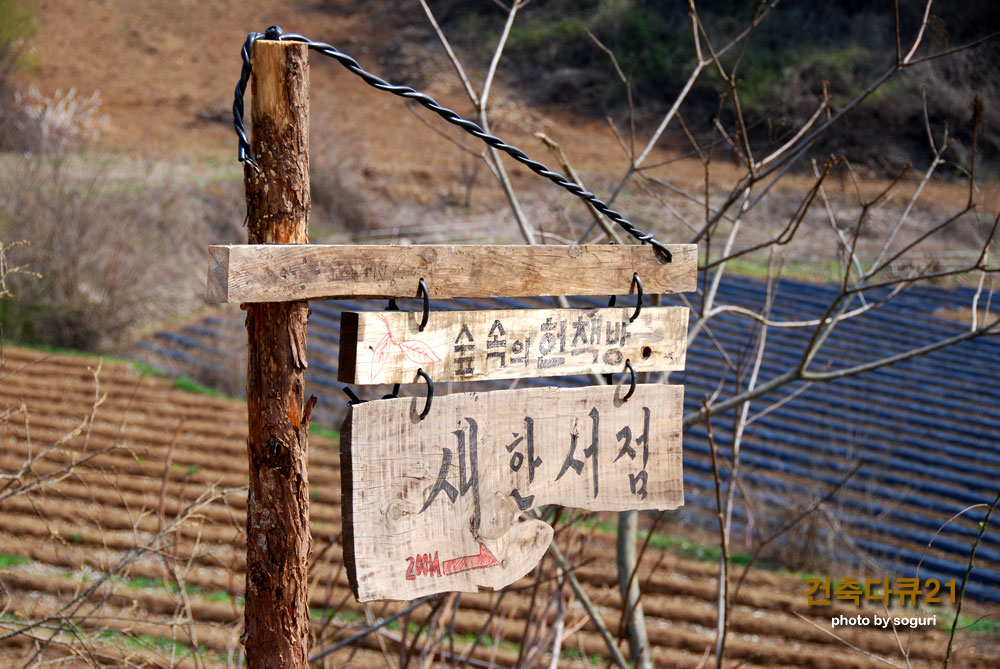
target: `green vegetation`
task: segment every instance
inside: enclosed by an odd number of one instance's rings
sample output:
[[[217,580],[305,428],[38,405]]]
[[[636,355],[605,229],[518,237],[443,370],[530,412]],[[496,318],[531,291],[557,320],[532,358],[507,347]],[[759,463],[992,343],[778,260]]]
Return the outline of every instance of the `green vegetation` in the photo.
[[[180,587],[176,582],[171,581],[165,585],[162,577],[152,578],[141,576],[132,576],[125,583],[125,587],[134,590],[147,588],[164,589],[176,594],[180,593]],[[193,583],[185,583],[184,589],[187,594],[197,596],[207,601],[223,603],[230,603],[233,598],[226,590],[204,590],[199,586]],[[237,603],[242,606],[242,596],[237,597]]]
[[[0,90],[4,90],[7,77],[13,70],[26,70],[33,64],[33,59],[27,52],[26,46],[34,29],[34,8],[31,3],[6,0],[0,3]]]
[[[179,376],[173,381],[172,388],[196,394],[219,398],[231,399],[227,395],[208,387],[186,376]]]
[[[188,643],[174,639],[146,634],[127,634],[111,629],[105,629],[99,634],[99,639],[117,645],[122,641],[128,646],[140,650],[154,650],[163,655],[174,657],[182,660],[194,657],[195,649]],[[202,644],[197,649],[198,655],[206,655],[207,647]]]
[[[4,552],[0,552],[0,568],[7,568],[17,566],[31,562],[30,558],[23,556]]]
[[[153,588],[163,588],[163,582],[162,578],[151,579],[146,577],[138,576],[129,579],[125,586],[130,589]]]
[[[184,472],[189,475],[197,474],[200,470],[199,466],[195,464],[172,463],[171,468],[172,471]]]
[[[995,634],[1000,632],[1000,621],[992,618],[982,617],[975,617],[964,614],[960,614],[958,622],[957,629],[964,632],[969,632],[983,634]],[[944,611],[937,614],[940,628],[949,630],[955,618],[953,611]]]
[[[162,577],[158,577],[153,579],[142,576],[133,576],[126,583],[126,587],[130,589],[155,588],[160,589],[166,589],[176,594],[181,590],[177,582],[171,581],[165,586]],[[185,583],[185,591],[189,594],[200,594],[201,590],[197,585],[189,583]],[[228,595],[226,595],[226,601],[228,601]]]
[[[651,3],[628,0],[551,0],[526,6],[511,31],[507,57],[523,71],[537,76],[537,95],[558,98],[581,83],[602,112],[625,105],[625,92],[608,58],[591,40],[588,31],[613,51],[620,66],[630,80],[638,102],[667,104],[682,87],[695,65],[691,23],[685,3]],[[799,0],[778,4],[752,34],[745,49],[732,49],[721,57],[724,67],[735,72],[742,85],[743,104],[751,111],[763,111],[788,97],[790,84],[812,86],[817,94],[824,79],[830,82],[833,94],[845,99],[858,93],[869,76],[888,67],[891,55],[883,47],[892,22],[887,7],[853,3],[835,6]],[[742,0],[722,0],[698,6],[701,20],[716,49],[738,36],[756,15],[761,4]],[[451,10],[460,34],[473,45],[477,39],[483,52],[494,45],[480,39],[484,30],[496,30],[504,19],[502,13],[480,5]],[[720,78],[711,73],[693,89],[694,98],[713,109],[717,106]],[[907,25],[916,17],[904,16]],[[912,13],[912,8],[903,7],[904,14]]]
[[[361,621],[365,618],[361,613],[349,610],[337,610],[330,608],[324,608],[312,607],[310,610],[310,618],[317,620],[326,620],[332,618],[337,622],[346,623],[352,623]],[[395,628],[398,629],[398,623]],[[390,627],[394,623],[390,623]]]
[[[704,546],[679,537],[654,532],[649,541],[649,546],[661,550],[668,551],[682,557],[704,561],[717,562],[721,556],[721,549],[715,546]],[[573,524],[588,528],[595,528],[602,532],[614,533],[618,530],[616,524],[608,522],[599,522],[592,516],[577,521]],[[752,559],[751,554],[741,553],[732,553],[729,557],[729,564],[744,565],[749,564]],[[638,530],[639,542],[644,542],[649,535],[648,530]],[[567,518],[560,516],[559,523],[564,522]]]
[[[834,109],[859,96],[892,67],[895,57],[893,3],[819,3],[808,0],[785,0],[774,5],[748,0],[721,0],[698,4],[698,15],[707,37],[700,40],[705,59],[709,42],[717,51],[739,37],[734,47],[719,55],[722,66],[735,81],[752,142],[762,149],[811,116],[826,86]],[[504,56],[504,71],[538,103],[567,104],[592,115],[624,113],[628,97],[609,57],[592,41],[591,34],[612,52],[632,88],[634,104],[643,112],[665,110],[680,92],[697,65],[691,17],[685,2],[641,2],[637,0],[552,0],[529,3],[516,17]],[[970,58],[941,59],[904,73],[876,90],[851,117],[852,122],[835,127],[818,152],[848,152],[852,160],[886,172],[926,159],[922,88],[927,86],[927,109],[932,127],[962,128],[951,135],[964,144],[954,155],[960,163],[968,149],[969,108],[974,94],[993,99],[1000,88],[985,63],[1000,60],[1000,40],[993,40],[970,52]],[[941,0],[933,5],[926,42],[920,54],[925,55],[986,37],[995,23],[995,0]],[[506,14],[491,3],[451,3],[436,10],[450,35],[482,63],[488,62],[496,42],[482,36],[499,34]],[[711,133],[713,118],[730,127],[736,117],[730,91],[713,65],[698,76],[680,113],[695,134]],[[899,3],[899,18],[903,47],[917,34],[923,17],[923,3]],[[1000,147],[999,135],[991,129],[979,138],[983,157]],[[997,116],[991,111],[987,125],[995,128]],[[744,33],[757,16],[761,19],[754,29]]]
[[[715,546],[703,546],[679,537],[654,533],[649,541],[649,546],[662,550],[667,550],[682,557],[705,561],[718,562],[721,556],[721,549]],[[728,563],[736,565],[745,565],[750,563],[752,555],[744,553],[730,553]],[[641,530],[639,532],[640,540],[644,540],[648,536],[648,532]]]
[[[580,650],[576,648],[564,648],[560,656],[563,658],[574,660],[580,660],[582,656]],[[603,666],[605,662],[605,658],[596,654],[592,654],[587,657],[587,661],[588,665],[597,666]]]
[[[233,598],[227,591],[221,590],[214,590],[206,593],[202,593],[201,597],[207,601],[222,603],[230,603]]]
[[[479,643],[477,644],[491,649],[495,644],[494,638],[487,634],[477,635],[469,633],[462,636],[463,640],[469,644]],[[502,649],[515,654],[521,650],[519,644],[501,639],[497,645],[498,648]]]
[[[310,433],[330,440],[339,442],[340,436],[340,431],[317,425],[310,425]]]
[[[163,372],[147,364],[113,356],[101,355],[88,351],[77,349],[38,343],[16,341],[9,339],[1,339],[0,346],[12,345],[51,354],[70,356],[92,360],[96,363],[103,362],[125,365],[131,367],[144,376],[162,377],[166,376]]]
[[[836,261],[817,262],[813,263],[809,262],[794,261],[784,263],[781,267],[781,277],[785,279],[798,280],[814,283],[835,283],[842,281],[842,266]],[[768,279],[768,260],[764,258],[756,259],[749,256],[728,261],[726,265],[726,271],[736,275],[763,280]]]

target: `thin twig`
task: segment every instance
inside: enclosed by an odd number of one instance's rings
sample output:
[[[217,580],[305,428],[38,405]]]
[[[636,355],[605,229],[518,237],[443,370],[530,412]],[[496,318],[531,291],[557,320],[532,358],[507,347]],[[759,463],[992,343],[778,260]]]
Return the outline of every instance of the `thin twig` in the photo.
[[[902,667],[882,657],[861,648],[850,643],[840,636],[825,628],[799,613],[793,610],[792,613],[802,620],[831,637],[839,641],[850,648],[879,662],[898,669],[902,669]]]
[[[965,574],[964,574],[949,635],[946,653],[942,669],[947,669],[950,663],[953,647],[953,643],[963,604],[966,588],[970,579],[974,564],[976,553],[988,526],[993,512],[1000,503],[1000,491],[999,491],[987,510],[984,520],[979,523],[977,536],[972,544]]]
[[[610,654],[610,660],[621,669],[628,669],[628,664],[589,597],[576,578],[562,553],[553,541],[549,547],[548,551],[564,573],[577,598],[590,617],[591,621],[597,629],[605,643]]]

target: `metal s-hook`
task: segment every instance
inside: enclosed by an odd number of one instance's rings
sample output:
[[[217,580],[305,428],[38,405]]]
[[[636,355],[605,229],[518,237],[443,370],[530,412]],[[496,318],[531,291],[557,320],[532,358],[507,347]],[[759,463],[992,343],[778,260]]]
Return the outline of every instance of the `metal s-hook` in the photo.
[[[434,395],[434,387],[433,382],[427,373],[421,368],[417,370],[417,374],[424,379],[427,385],[427,395],[425,405],[423,410],[419,415],[420,420],[423,420],[429,413]]]
[[[422,296],[423,300],[423,313],[421,321],[418,327],[418,331],[422,332],[424,330],[429,318],[429,293],[424,279],[420,277],[418,287],[418,296]]]
[[[634,322],[641,312],[643,296],[643,289],[641,280],[639,277],[637,272],[634,272],[630,285],[629,292],[631,293],[633,286],[635,286],[637,291],[637,300],[635,310],[629,319],[629,323]],[[608,307],[613,307],[616,305],[617,295],[611,295],[609,300]]]
[[[633,272],[632,284],[630,284],[630,293],[634,284],[637,290],[637,298],[635,310],[629,320],[630,323],[635,321],[635,320],[639,315],[642,307],[643,291],[642,283],[637,272]]]
[[[626,402],[631,397],[634,392],[636,388],[636,373],[632,364],[627,358],[625,364],[627,369],[631,375],[630,383],[630,387],[627,393],[622,397],[622,402]]]

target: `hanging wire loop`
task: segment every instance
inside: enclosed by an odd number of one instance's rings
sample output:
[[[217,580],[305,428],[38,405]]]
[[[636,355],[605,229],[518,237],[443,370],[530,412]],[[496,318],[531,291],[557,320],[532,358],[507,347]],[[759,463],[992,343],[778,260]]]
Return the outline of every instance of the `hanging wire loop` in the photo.
[[[643,298],[643,289],[641,280],[638,273],[633,273],[632,283],[630,286],[630,293],[633,286],[636,288],[637,295],[636,306],[634,311],[629,320],[630,323],[635,321],[639,315],[642,308]]]
[[[424,420],[429,413],[434,395],[434,385],[429,375],[420,368],[417,371],[418,376],[424,379],[427,385],[427,395],[424,408],[419,415],[420,420]]]
[[[423,300],[421,321],[418,327],[418,331],[421,332],[425,329],[429,318],[429,293],[424,279],[420,277],[418,285],[418,296],[422,296]]]
[[[631,293],[634,287],[636,289],[637,297],[635,310],[629,319],[630,323],[634,322],[641,312],[643,299],[643,289],[641,280],[637,272],[634,272],[630,285],[629,292]],[[615,306],[617,301],[617,295],[611,295],[609,299],[608,306],[610,308]]]
[[[629,359],[626,359],[625,365],[631,376],[630,379],[630,387],[627,393],[623,397],[621,402],[626,402],[633,394],[636,388],[636,373],[634,368]]]
[[[306,44],[308,48],[333,59],[374,88],[414,101],[497,150],[504,152],[534,172],[586,201],[637,240],[651,245],[662,262],[667,263],[672,262],[672,255],[664,243],[654,238],[652,233],[642,231],[591,192],[557,172],[550,170],[543,164],[530,158],[520,149],[487,132],[476,123],[462,117],[454,111],[442,105],[426,94],[404,85],[394,85],[367,71],[351,56],[326,43],[314,41],[296,33],[283,33],[279,26],[271,26],[265,33],[253,32],[249,33],[241,51],[243,64],[240,79],[235,88],[233,111],[234,126],[238,139],[238,159],[260,173],[260,168],[254,156],[246,134],[243,114],[245,93],[252,69],[251,61],[253,44],[259,39],[300,42]]]

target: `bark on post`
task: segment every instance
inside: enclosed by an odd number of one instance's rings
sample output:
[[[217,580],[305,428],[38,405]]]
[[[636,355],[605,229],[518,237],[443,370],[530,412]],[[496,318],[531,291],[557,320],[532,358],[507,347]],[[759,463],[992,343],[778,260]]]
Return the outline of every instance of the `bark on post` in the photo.
[[[307,301],[245,304],[249,345],[247,392],[249,420],[248,452],[250,477],[247,516],[247,574],[244,630],[242,638],[250,668],[306,668],[308,644],[308,561],[312,545],[310,529],[307,461],[309,416],[316,397],[305,403]],[[307,219],[310,207],[308,148],[308,50],[304,44],[257,40],[252,53],[252,148],[262,171],[248,169],[245,181],[248,213],[249,243],[307,243]]]

